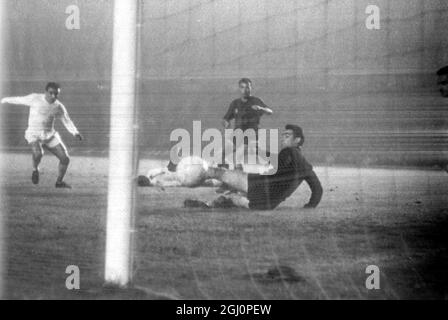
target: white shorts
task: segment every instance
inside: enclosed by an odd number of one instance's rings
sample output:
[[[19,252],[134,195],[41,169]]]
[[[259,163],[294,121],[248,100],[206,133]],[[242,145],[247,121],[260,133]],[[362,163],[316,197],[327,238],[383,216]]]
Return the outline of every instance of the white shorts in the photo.
[[[41,132],[38,132],[38,133],[27,130],[25,134],[25,138],[29,144],[33,143],[38,142],[43,146],[45,146],[49,148],[53,148],[60,144],[61,144],[65,147],[62,141],[58,132],[54,131],[54,133],[48,135]]]

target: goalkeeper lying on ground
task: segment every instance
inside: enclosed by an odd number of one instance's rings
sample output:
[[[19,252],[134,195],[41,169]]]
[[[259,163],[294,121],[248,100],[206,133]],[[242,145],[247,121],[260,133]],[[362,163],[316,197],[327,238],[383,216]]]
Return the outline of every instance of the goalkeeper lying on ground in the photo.
[[[282,135],[282,149],[278,156],[278,168],[276,173],[271,175],[248,174],[240,170],[230,170],[219,168],[208,168],[206,176],[210,181],[219,181],[233,191],[228,196],[221,196],[217,199],[209,203],[196,200],[185,200],[185,206],[190,207],[212,208],[213,207],[239,207],[260,210],[270,210],[276,208],[279,204],[292,195],[302,182],[306,181],[312,192],[311,198],[304,208],[315,208],[319,203],[322,197],[323,192],[321,184],[312,167],[302,155],[300,149],[304,142],[304,136],[301,128],[294,125],[287,125]],[[177,180],[175,173],[168,176]],[[169,179],[167,179],[165,186],[169,186]],[[160,186],[164,186],[164,182],[159,181]]]

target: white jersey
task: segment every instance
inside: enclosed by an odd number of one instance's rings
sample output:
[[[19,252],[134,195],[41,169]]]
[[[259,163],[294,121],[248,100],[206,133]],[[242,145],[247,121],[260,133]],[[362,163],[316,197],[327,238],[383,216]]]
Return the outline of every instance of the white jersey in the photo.
[[[37,140],[44,141],[51,139],[56,133],[54,126],[54,122],[56,118],[60,119],[68,131],[73,135],[75,135],[79,133],[76,127],[70,118],[64,105],[58,100],[51,104],[45,99],[45,94],[36,94],[35,93],[22,97],[11,97],[2,99],[2,103],[16,104],[29,106],[30,108],[28,123],[28,129],[26,130],[25,137],[30,143]]]

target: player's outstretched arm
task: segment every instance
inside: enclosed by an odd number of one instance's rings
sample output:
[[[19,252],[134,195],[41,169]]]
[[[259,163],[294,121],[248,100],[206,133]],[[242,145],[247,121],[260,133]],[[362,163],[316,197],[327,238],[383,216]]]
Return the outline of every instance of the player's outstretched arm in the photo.
[[[271,115],[273,114],[273,110],[268,107],[261,106],[257,105],[254,105],[252,108],[257,111],[260,111],[267,115]]]
[[[309,201],[305,206],[305,208],[313,208],[317,207],[320,202],[322,198],[323,193],[323,189],[320,181],[316,174],[315,174],[313,170],[305,179],[310,188],[312,193],[311,197]]]
[[[6,97],[2,99],[1,100],[1,104],[5,104],[24,105],[28,106],[31,104],[34,97],[34,94],[30,94],[30,95],[18,97]]]
[[[272,115],[273,114],[273,110],[267,107],[262,107],[262,111],[266,114],[268,115]]]
[[[61,111],[60,112],[60,118],[62,122],[68,131],[74,136],[81,141],[82,139],[83,141],[83,136],[81,135],[71,119],[64,105],[62,104],[60,104]]]

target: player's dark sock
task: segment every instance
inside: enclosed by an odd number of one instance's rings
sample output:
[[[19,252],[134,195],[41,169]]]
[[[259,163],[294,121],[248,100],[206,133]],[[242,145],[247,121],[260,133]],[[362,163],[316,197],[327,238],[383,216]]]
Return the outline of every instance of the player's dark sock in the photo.
[[[177,165],[175,164],[170,160],[169,164],[167,166],[168,171],[172,172],[176,172],[177,168]]]
[[[32,183],[36,185],[39,183],[39,172],[38,170],[34,170],[32,173]]]
[[[206,203],[202,201],[198,200],[190,199],[186,199],[184,202],[184,207],[187,208],[197,208],[206,209],[210,209],[210,206]]]
[[[57,181],[55,185],[56,188],[71,189],[72,187],[68,184],[63,181]]]
[[[152,186],[152,185],[149,178],[145,176],[140,176],[137,178],[137,182],[138,186],[143,187],[148,187]]]

